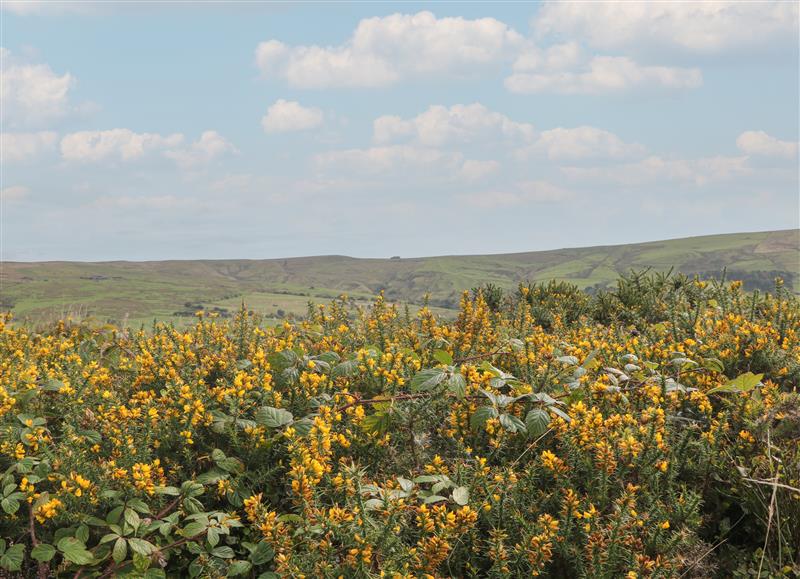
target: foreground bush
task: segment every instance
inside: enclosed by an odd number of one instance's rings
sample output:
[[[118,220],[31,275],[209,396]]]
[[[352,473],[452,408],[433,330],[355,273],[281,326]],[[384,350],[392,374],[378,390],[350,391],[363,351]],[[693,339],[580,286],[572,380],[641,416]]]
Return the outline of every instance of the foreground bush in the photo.
[[[44,333],[14,326],[6,318],[0,329],[0,507],[0,569],[26,577],[379,577],[800,577],[800,339],[800,307],[780,287],[774,296],[745,295],[736,284],[710,284],[678,277],[630,276],[613,291],[589,296],[566,284],[522,286],[511,296],[494,287],[464,295],[457,319],[443,322],[425,308],[413,315],[378,298],[368,311],[355,310],[346,299],[312,309],[306,322],[267,329],[246,310],[229,322],[199,315],[196,325],[185,332],[163,324],[140,332],[64,322]]]

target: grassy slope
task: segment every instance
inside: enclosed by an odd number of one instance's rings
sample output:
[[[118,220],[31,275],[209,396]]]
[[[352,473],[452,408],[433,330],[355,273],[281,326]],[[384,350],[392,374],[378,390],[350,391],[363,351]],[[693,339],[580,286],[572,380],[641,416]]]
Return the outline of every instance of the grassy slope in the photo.
[[[788,272],[794,276],[796,291],[800,290],[800,230],[709,236],[636,244],[482,256],[451,256],[389,260],[328,256],[265,260],[216,260],[80,263],[76,262],[4,263],[1,301],[6,308],[12,305],[15,317],[42,320],[72,312],[141,322],[155,318],[169,319],[188,302],[233,309],[242,302],[269,315],[280,309],[288,313],[304,313],[309,298],[321,303],[344,292],[356,298],[368,299],[384,288],[392,299],[415,301],[428,292],[436,304],[455,299],[461,291],[487,282],[510,288],[522,280],[567,279],[582,287],[609,283],[621,272],[649,267],[662,271],[673,267],[688,273],[720,271],[724,267],[733,272]]]

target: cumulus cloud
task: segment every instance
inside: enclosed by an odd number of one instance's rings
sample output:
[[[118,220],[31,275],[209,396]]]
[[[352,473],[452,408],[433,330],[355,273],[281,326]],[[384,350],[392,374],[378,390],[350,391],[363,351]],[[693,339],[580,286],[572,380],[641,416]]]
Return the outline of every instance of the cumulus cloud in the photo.
[[[30,64],[21,62],[5,48],[0,48],[0,55],[3,65],[3,81],[0,85],[0,99],[2,103],[3,120],[13,126],[24,125],[37,125],[65,115],[69,110],[68,93],[75,84],[75,78],[68,73],[60,74],[55,72],[46,64]]]
[[[4,202],[12,202],[19,201],[28,196],[29,192],[30,192],[28,188],[23,186],[9,186],[11,187],[6,187],[0,190],[0,199]]]
[[[500,163],[493,160],[465,160],[460,170],[460,177],[466,181],[478,181],[498,171],[500,167]]]
[[[521,150],[521,157],[526,158],[535,155],[545,155],[548,159],[556,161],[571,161],[589,159],[605,159],[614,160],[627,159],[644,155],[646,151],[645,147],[636,143],[627,143],[613,133],[592,126],[581,126],[573,128],[564,128],[560,127],[544,131],[539,135],[534,144]]]
[[[632,50],[673,48],[692,53],[709,54],[772,47],[782,43],[793,46],[796,41],[798,25],[798,3],[778,1],[752,2],[716,0],[712,2],[678,2],[614,1],[585,3],[550,1],[542,5],[532,23],[535,31],[541,35],[580,38],[595,48]]]
[[[413,15],[398,14],[361,20],[350,38],[342,45],[325,47],[316,45],[294,46],[273,40],[260,43],[256,50],[256,64],[267,78],[284,78],[290,86],[301,88],[353,87],[375,87],[391,85],[404,78],[437,74],[469,75],[475,73],[475,68],[509,59],[526,42],[523,37],[504,23],[493,18],[467,19],[460,17],[438,18],[430,12],[424,11]]]
[[[541,203],[556,203],[572,199],[574,195],[572,191],[542,180],[534,180],[517,183],[507,189],[461,195],[462,200],[475,207],[487,209]]]
[[[0,147],[3,162],[17,162],[32,159],[43,153],[51,151],[55,148],[58,137],[57,133],[52,131],[39,131],[41,132],[18,133],[4,133],[0,134]]]
[[[702,85],[702,73],[698,68],[691,68],[642,65],[628,57],[616,56],[594,56],[580,66],[576,61],[564,61],[556,63],[542,62],[536,56],[522,55],[515,64],[515,72],[505,79],[505,86],[511,92],[524,94],[547,93],[572,94],[594,94],[617,93],[629,90],[661,88],[666,89],[682,89],[695,88]]]
[[[303,131],[318,127],[323,123],[324,115],[320,109],[313,107],[304,107],[298,102],[279,99],[267,109],[267,113],[261,120],[262,126],[265,132],[272,133]]]
[[[142,159],[149,155],[158,154],[173,161],[183,169],[193,168],[212,161],[225,154],[236,152],[236,148],[226,139],[216,131],[206,131],[194,142],[184,145],[185,136],[179,133],[164,135],[156,133],[138,133],[122,127],[108,130],[92,131],[82,131],[68,134],[63,137],[60,144],[61,156],[65,161],[78,162],[122,161],[128,162]]]
[[[405,120],[396,116],[381,116],[373,122],[373,138],[376,143],[387,143],[410,137],[420,144],[427,146],[440,146],[450,143],[500,138],[505,140],[530,141],[534,134],[534,128],[531,124],[515,122],[505,115],[490,110],[479,102],[467,105],[455,105],[448,107],[437,105],[432,106],[426,111],[409,120]]]
[[[123,195],[121,196],[105,196],[94,200],[90,206],[101,208],[122,209],[166,210],[175,209],[182,209],[199,206],[197,199],[180,197],[174,195],[148,196],[133,196]]]
[[[150,152],[178,146],[183,142],[183,135],[175,134],[164,136],[153,133],[136,133],[128,129],[118,128],[110,130],[94,131],[82,131],[69,134],[62,138],[60,146],[62,156],[66,161],[93,162],[108,160],[116,160],[129,161],[138,159]]]
[[[351,171],[366,174],[379,174],[404,169],[408,170],[435,169],[441,173],[458,170],[463,162],[462,154],[443,151],[436,149],[406,145],[395,145],[358,149],[349,149],[320,153],[314,157],[314,164],[321,169],[331,169]]]
[[[769,135],[763,131],[746,131],[739,135],[736,141],[737,146],[740,151],[748,155],[786,158],[791,159],[797,159],[798,153],[798,141],[783,141]]]
[[[197,167],[210,162],[228,153],[235,153],[237,150],[231,143],[216,131],[205,131],[198,140],[183,148],[165,151],[164,156],[174,161],[182,168],[187,169]]]
[[[18,15],[26,15],[48,13],[79,12],[86,12],[92,9],[91,5],[87,6],[86,2],[64,1],[55,2],[46,0],[4,0],[1,5],[2,10]]]
[[[753,174],[753,169],[747,164],[747,157],[733,157],[719,156],[694,159],[671,159],[653,155],[636,162],[603,167],[561,167],[562,172],[567,176],[574,179],[596,183],[603,182],[627,186],[637,186],[669,182],[691,184],[702,186],[712,182],[724,181]]]

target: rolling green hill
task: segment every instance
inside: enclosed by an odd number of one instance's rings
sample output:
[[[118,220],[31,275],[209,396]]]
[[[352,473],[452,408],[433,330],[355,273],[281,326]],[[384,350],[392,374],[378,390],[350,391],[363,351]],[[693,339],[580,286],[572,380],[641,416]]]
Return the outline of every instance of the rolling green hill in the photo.
[[[196,308],[234,310],[244,301],[247,306],[273,318],[303,313],[309,300],[322,303],[343,293],[366,301],[383,289],[391,300],[416,303],[426,294],[430,294],[432,304],[445,309],[454,307],[461,291],[488,282],[510,289],[523,280],[566,279],[584,288],[611,284],[621,272],[649,267],[661,271],[673,267],[682,272],[712,276],[727,268],[730,279],[743,279],[749,287],[769,288],[775,275],[782,275],[796,291],[800,290],[800,230],[777,231],[706,236],[647,243],[494,255],[452,256],[400,259],[361,259],[342,256],[327,256],[262,260],[200,260],[137,262],[6,262],[2,268],[1,307],[12,310],[16,318],[37,322],[71,314],[138,323],[159,319],[185,320]]]

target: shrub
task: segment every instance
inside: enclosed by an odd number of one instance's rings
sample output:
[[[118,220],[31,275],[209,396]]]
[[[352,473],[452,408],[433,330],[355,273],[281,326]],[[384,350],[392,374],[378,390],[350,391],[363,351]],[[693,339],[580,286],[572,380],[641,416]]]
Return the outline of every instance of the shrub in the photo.
[[[744,294],[739,284],[666,276],[635,276],[621,280],[616,290],[589,296],[566,284],[521,286],[516,295],[487,300],[484,290],[462,296],[458,318],[446,322],[424,307],[414,315],[378,297],[370,308],[356,308],[345,298],[310,309],[306,320],[271,328],[247,310],[228,321],[203,313],[187,331],[163,324],[139,332],[63,322],[41,333],[13,325],[7,316],[0,327],[0,487],[0,568],[20,576],[125,577],[341,577],[518,577],[788,577],[800,575],[800,400],[796,391],[800,361],[800,310],[795,297],[778,288],[776,295]]]

